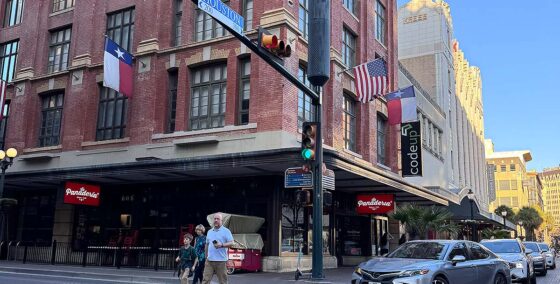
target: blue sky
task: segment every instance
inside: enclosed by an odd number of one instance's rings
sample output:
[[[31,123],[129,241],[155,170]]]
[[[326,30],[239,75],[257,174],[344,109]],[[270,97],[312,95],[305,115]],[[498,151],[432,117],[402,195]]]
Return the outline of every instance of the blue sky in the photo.
[[[461,48],[472,65],[479,66],[482,72],[485,128],[485,137],[493,139],[496,151],[531,150],[533,159],[527,168],[540,170],[545,167],[560,165],[560,4],[559,0],[526,1],[516,0],[512,1],[498,0],[448,0],[453,18],[454,36],[459,40]],[[409,1],[397,0],[399,7]]]

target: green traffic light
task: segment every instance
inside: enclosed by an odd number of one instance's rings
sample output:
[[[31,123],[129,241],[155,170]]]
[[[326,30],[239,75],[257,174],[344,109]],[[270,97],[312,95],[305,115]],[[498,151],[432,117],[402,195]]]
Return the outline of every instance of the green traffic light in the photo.
[[[306,160],[309,160],[314,158],[314,151],[310,149],[303,149],[301,155],[302,153],[302,157]]]

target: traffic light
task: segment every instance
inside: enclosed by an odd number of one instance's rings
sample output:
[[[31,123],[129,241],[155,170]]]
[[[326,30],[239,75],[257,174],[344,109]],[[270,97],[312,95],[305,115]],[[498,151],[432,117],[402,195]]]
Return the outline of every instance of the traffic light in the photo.
[[[277,35],[273,35],[265,29],[259,27],[259,32],[258,37],[259,43],[259,47],[264,49],[277,57],[290,57],[292,53],[291,46],[284,41],[278,39]]]
[[[301,153],[304,160],[315,160],[316,152],[316,136],[319,125],[317,122],[303,122],[302,132]]]
[[[301,206],[306,206],[310,204],[311,202],[311,193],[309,190],[301,189],[303,190],[299,190],[295,191],[295,195],[296,203],[297,204]]]

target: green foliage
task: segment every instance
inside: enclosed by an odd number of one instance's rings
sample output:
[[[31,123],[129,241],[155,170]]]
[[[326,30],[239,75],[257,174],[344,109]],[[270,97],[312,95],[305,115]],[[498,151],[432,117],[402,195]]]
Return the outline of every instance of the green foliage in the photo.
[[[411,238],[414,239],[418,238],[423,239],[427,238],[427,235],[430,230],[440,232],[454,234],[458,233],[458,228],[452,223],[450,221],[452,214],[443,207],[429,206],[421,206],[414,204],[407,204],[398,207],[394,212],[390,214],[390,217],[401,222],[405,227]]]
[[[501,217],[502,217],[502,212],[505,211],[507,212],[506,219],[512,222],[515,222],[516,220],[516,215],[512,208],[507,206],[508,205],[501,205],[495,209],[494,212],[497,215]]]
[[[503,230],[501,229],[493,230],[489,228],[487,228],[482,231],[482,235],[484,239],[507,239],[511,238],[511,233],[508,231]]]
[[[524,207],[519,210],[516,216],[518,222],[523,221],[523,228],[526,230],[527,240],[535,240],[534,232],[543,222],[543,218],[539,214],[537,210],[531,207]]]

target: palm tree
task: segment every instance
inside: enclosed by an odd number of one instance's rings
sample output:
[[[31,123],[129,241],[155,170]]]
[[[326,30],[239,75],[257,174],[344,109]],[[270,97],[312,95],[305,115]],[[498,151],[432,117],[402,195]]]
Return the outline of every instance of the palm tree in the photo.
[[[398,207],[394,212],[390,214],[390,217],[401,222],[405,227],[411,239],[426,239],[430,230],[439,232],[455,234],[459,229],[449,221],[453,215],[443,207],[430,206],[430,207],[413,204],[405,204],[405,205]]]
[[[516,216],[517,221],[523,221],[523,228],[526,230],[527,240],[535,240],[534,234],[534,230],[538,228],[543,222],[543,218],[539,215],[538,211],[531,207],[522,207],[519,211]]]
[[[501,205],[495,209],[494,212],[496,215],[501,216],[503,217],[502,212],[505,211],[507,212],[505,219],[506,219],[512,222],[515,222],[515,215],[516,215],[512,208],[506,205]]]
[[[511,235],[509,231],[506,231],[501,229],[493,230],[489,228],[487,228],[482,231],[482,235],[484,239],[493,239],[491,238],[498,239],[507,239],[511,238]]]

